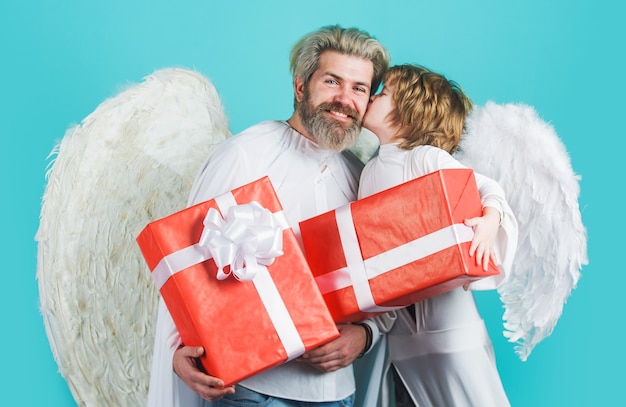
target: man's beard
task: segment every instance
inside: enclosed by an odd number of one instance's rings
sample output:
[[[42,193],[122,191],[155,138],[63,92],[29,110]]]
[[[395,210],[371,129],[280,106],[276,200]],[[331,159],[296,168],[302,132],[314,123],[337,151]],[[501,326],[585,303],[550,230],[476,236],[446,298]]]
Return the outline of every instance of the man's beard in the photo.
[[[357,111],[343,105],[339,102],[323,103],[317,106],[312,105],[308,92],[305,91],[303,101],[299,103],[297,108],[303,125],[311,137],[315,139],[319,146],[325,149],[333,151],[341,151],[353,145],[361,131],[361,120]],[[329,111],[333,111],[343,113],[349,116],[352,120],[346,126],[341,122],[330,117],[325,113]]]

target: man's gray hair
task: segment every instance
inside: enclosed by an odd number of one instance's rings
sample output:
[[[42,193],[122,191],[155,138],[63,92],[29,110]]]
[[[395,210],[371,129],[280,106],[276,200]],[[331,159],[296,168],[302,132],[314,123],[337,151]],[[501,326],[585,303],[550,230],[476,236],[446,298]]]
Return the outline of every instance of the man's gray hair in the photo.
[[[389,53],[381,43],[365,31],[355,28],[343,28],[337,25],[323,27],[306,35],[295,44],[291,52],[290,61],[290,66],[293,76],[301,78],[306,86],[314,73],[318,68],[320,56],[324,51],[333,50],[348,55],[356,56],[372,61],[374,73],[370,93],[374,94],[377,90],[390,63]]]

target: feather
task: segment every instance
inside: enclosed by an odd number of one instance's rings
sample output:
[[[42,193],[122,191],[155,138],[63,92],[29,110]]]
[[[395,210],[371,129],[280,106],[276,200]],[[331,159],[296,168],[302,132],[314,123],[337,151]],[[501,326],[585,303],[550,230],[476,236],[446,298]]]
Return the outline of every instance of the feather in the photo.
[[[579,281],[581,268],[588,263],[586,230],[582,222],[578,201],[580,176],[574,173],[565,147],[552,126],[541,119],[532,107],[521,104],[498,104],[489,101],[484,107],[476,107],[466,121],[466,131],[462,139],[457,157],[465,165],[499,182],[517,219],[519,228],[518,245],[510,274],[497,289],[504,306],[504,335],[515,344],[515,351],[524,362],[538,343],[552,333],[568,298]]]
[[[380,144],[378,137],[374,133],[367,129],[362,128],[360,133],[356,140],[354,145],[349,148],[349,149],[362,163],[366,163],[376,154]]]
[[[40,298],[40,307],[52,351],[60,372],[67,382],[78,405],[145,405],[153,345],[158,294],[135,242],[136,236],[147,223],[184,208],[195,173],[213,146],[230,136],[226,117],[218,95],[210,81],[197,72],[176,68],[170,68],[157,71],[102,103],[78,125],[70,127],[50,155],[36,239],[38,243],[37,275]]]

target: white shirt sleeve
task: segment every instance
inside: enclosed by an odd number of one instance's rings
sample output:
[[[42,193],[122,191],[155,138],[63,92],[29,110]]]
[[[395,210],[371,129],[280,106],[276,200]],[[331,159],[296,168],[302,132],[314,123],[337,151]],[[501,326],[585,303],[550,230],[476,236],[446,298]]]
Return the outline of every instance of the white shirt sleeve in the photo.
[[[160,297],[158,307],[158,315],[149,385],[147,407],[201,407],[203,402],[201,398],[181,381],[174,372],[172,362],[174,353],[178,346],[182,343],[178,332],[162,298]]]
[[[496,240],[495,248],[500,270],[500,275],[484,278],[469,285],[472,290],[485,290],[497,288],[506,278],[510,272],[517,245],[518,228],[516,219],[506,200],[504,190],[495,180],[474,172],[483,208],[488,206],[496,208],[500,213],[502,221]],[[468,168],[442,149],[430,146],[423,146],[412,151],[410,164],[414,174],[422,175],[445,168]]]

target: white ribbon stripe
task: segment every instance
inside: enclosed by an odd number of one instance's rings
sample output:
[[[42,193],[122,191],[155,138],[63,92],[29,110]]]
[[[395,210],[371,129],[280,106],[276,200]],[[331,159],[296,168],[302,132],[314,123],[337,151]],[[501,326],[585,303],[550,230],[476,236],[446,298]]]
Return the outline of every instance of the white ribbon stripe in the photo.
[[[368,259],[364,260],[361,253],[349,204],[336,210],[335,214],[347,266],[317,277],[316,281],[322,293],[326,294],[344,288],[353,286],[359,309],[364,312],[383,312],[403,307],[380,307],[374,301],[368,280],[405,265],[426,257],[457,244],[471,241],[473,237],[473,230],[463,224],[454,224],[414,240]]]
[[[271,275],[266,267],[262,267],[252,281],[255,286],[273,324],[279,338],[287,354],[289,361],[301,355],[305,352],[305,347],[286,306],[272,279]]]
[[[369,284],[367,273],[358,242],[358,240],[351,213],[351,205],[346,205],[339,208],[335,211],[340,237],[344,251],[347,266],[359,309],[363,311],[372,312],[387,312],[401,307],[380,307],[375,302]]]

